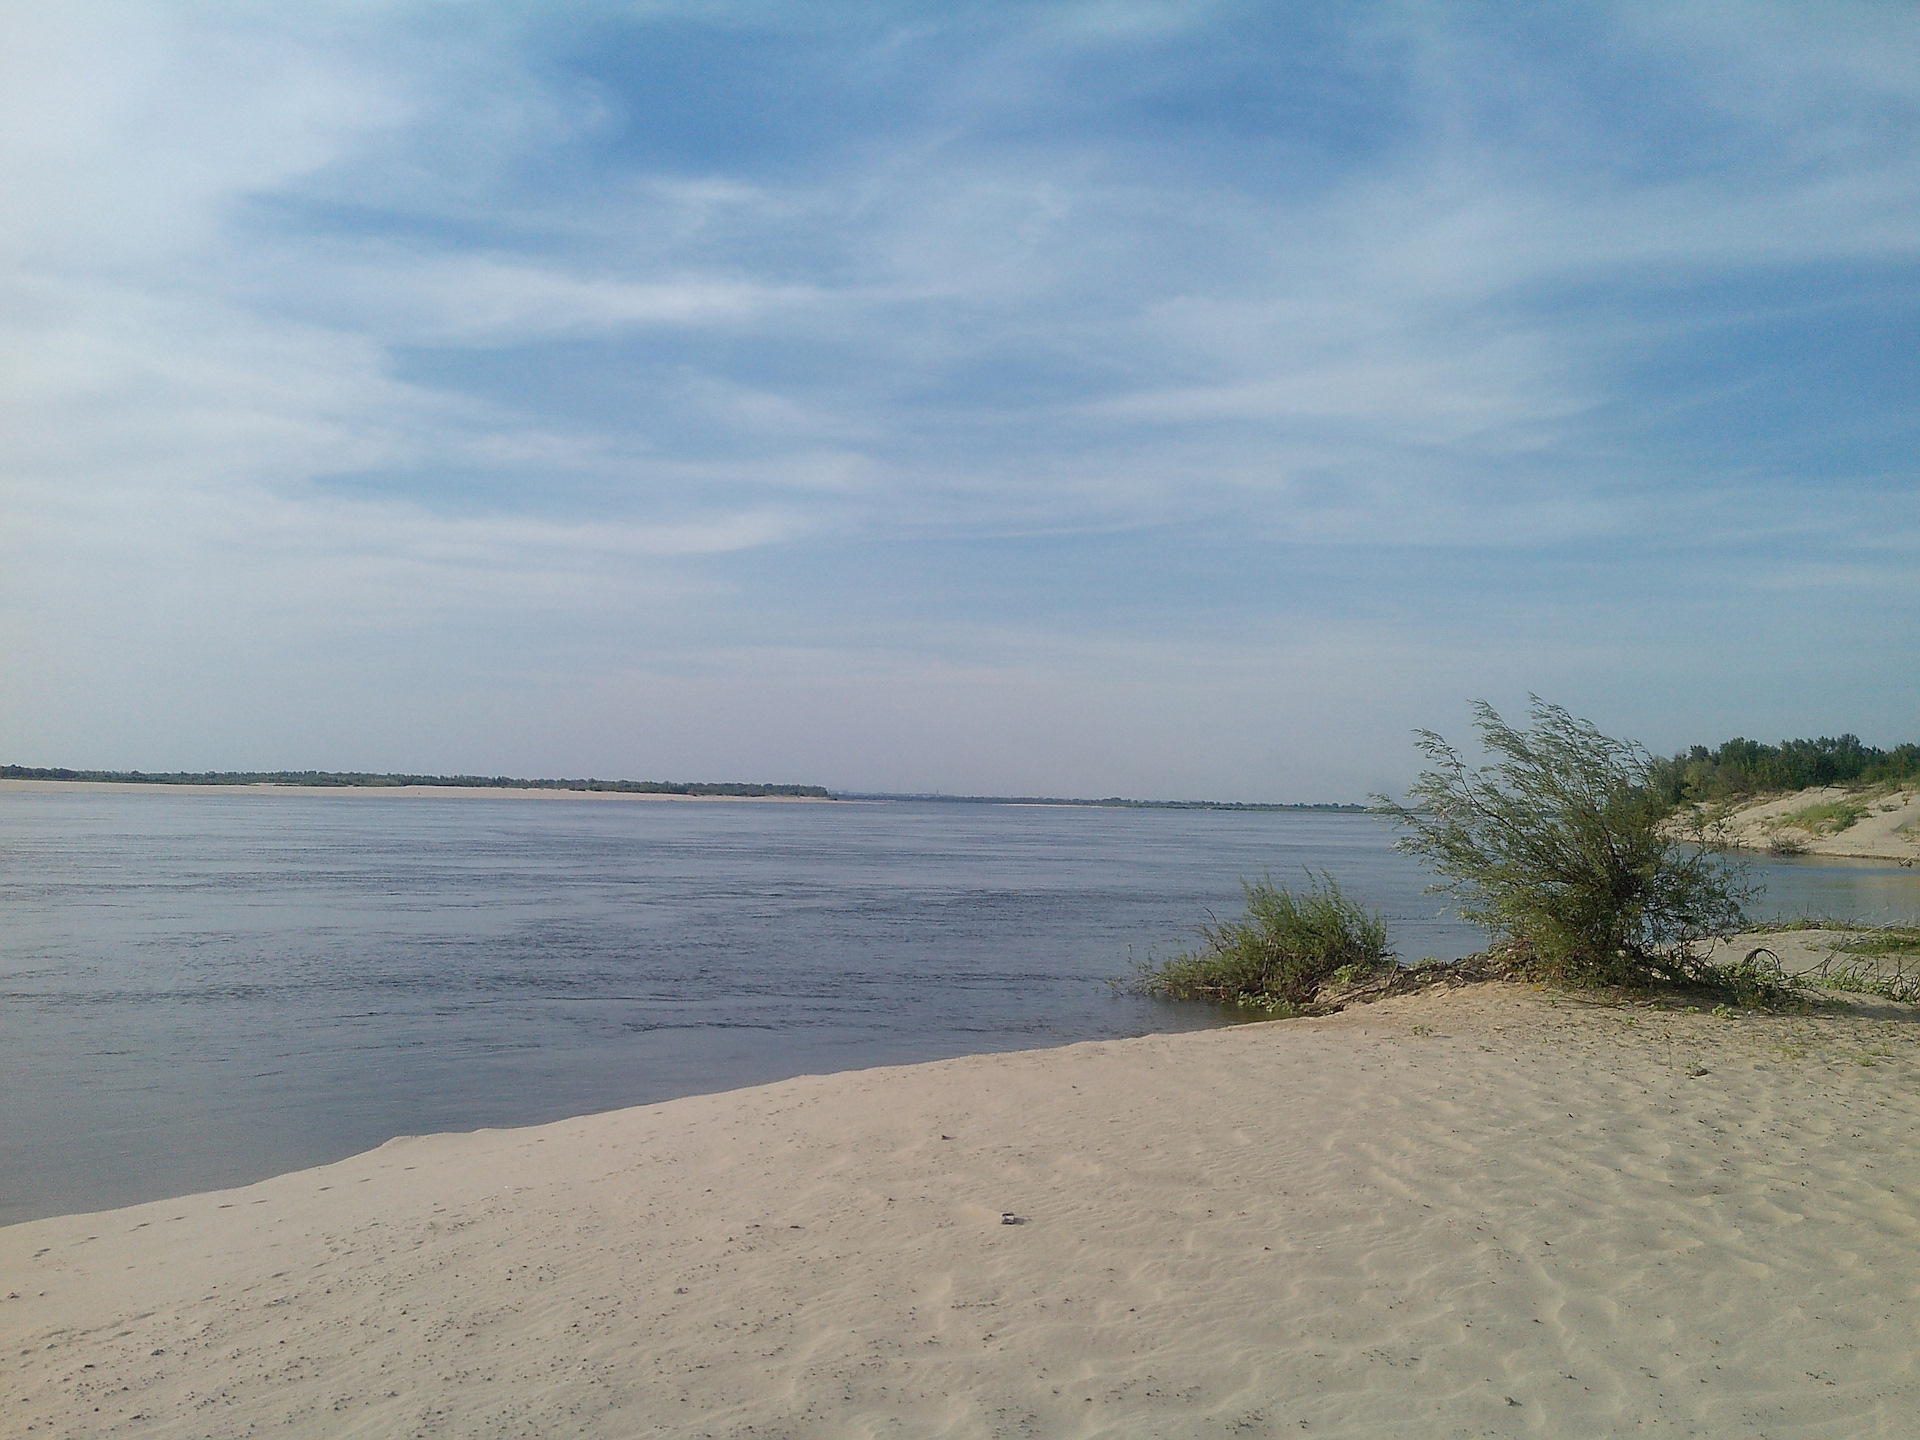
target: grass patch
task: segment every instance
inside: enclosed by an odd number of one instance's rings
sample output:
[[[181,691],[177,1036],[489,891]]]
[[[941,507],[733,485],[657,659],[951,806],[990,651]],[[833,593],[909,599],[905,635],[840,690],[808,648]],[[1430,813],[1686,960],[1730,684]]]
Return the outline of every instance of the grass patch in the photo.
[[[1904,925],[1878,926],[1834,925],[1852,932],[1850,938],[1834,943],[1826,960],[1794,977],[1797,984],[1853,994],[1868,994],[1905,1003],[1920,1004],[1920,926]]]
[[[1870,804],[1851,798],[1809,805],[1775,818],[1769,822],[1769,829],[1796,828],[1815,836],[1835,835],[1842,832],[1871,812]]]
[[[1888,972],[1877,966],[1839,964],[1818,973],[1810,972],[1797,977],[1798,983],[1843,993],[1871,995],[1908,1004],[1920,1004],[1920,969],[1901,965]]]
[[[1754,930],[1767,933],[1799,932],[1820,930],[1843,931],[1865,931],[1874,928],[1866,923],[1808,914],[1789,919],[1778,919],[1755,922]]]
[[[1871,957],[1896,957],[1920,959],[1920,926],[1893,925],[1882,927],[1862,927],[1855,938],[1839,942],[1834,946],[1835,950],[1855,955]]]
[[[1331,982],[1348,987],[1393,964],[1384,921],[1347,897],[1324,870],[1300,893],[1266,880],[1245,884],[1246,912],[1234,921],[1202,927],[1203,946],[1142,967],[1135,983],[1142,993],[1172,999],[1212,1001],[1258,1008],[1276,1015],[1298,1015],[1312,1005],[1322,984]]]

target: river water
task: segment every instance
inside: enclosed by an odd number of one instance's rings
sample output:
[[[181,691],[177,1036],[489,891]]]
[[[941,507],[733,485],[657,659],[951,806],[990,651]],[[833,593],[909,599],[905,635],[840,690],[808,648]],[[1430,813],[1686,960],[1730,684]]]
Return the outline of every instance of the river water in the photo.
[[[1237,914],[1241,877],[1296,881],[1323,867],[1385,918],[1402,958],[1453,957],[1480,947],[1481,932],[1447,919],[1381,820],[1347,813],[1162,811],[921,803],[790,804],[284,794],[5,790],[0,807],[0,1223],[230,1185],[352,1154],[397,1135],[520,1124],[818,1072],[1230,1023],[1229,1014],[1117,993],[1131,960],[1179,948],[1208,917]],[[1888,867],[1767,863],[1770,909],[1892,919],[1920,916],[1920,874]]]

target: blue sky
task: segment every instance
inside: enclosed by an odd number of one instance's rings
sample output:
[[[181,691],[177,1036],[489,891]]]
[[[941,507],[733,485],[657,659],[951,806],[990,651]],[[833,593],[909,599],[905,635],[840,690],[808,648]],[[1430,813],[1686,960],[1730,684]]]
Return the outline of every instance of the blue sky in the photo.
[[[355,768],[814,781],[844,788],[1349,800],[1411,776],[1413,726],[1463,731],[1467,696],[1520,712],[1532,690],[1654,747],[1850,730],[1880,744],[1920,736],[1920,389],[1920,13],[1907,4],[1357,4],[99,3],[0,5],[0,365],[1,759],[86,766]]]

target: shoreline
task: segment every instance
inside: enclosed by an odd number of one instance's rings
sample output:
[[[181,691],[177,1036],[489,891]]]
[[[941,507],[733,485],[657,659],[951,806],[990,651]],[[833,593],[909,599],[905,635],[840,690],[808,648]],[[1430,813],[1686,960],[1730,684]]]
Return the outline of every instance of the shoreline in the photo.
[[[309,785],[272,781],[222,784],[190,782],[28,778],[0,776],[0,793],[122,793],[336,795],[484,797],[694,801],[716,800],[848,805],[943,804],[1074,810],[1088,809],[1214,813],[1271,813],[1366,816],[1373,813],[1361,806],[1340,804],[1182,801],[1089,800],[1064,798],[945,796],[903,793],[851,792],[820,795],[759,794],[691,794],[662,791],[572,788],[559,785]]]
[[[67,1434],[434,1433],[838,1435],[895,1423],[924,1434],[1289,1434],[1674,1432],[1904,1435],[1920,1393],[1910,1342],[1920,1317],[1915,1201],[1920,1192],[1920,1010],[1871,1000],[1842,1011],[1728,1020],[1484,984],[1393,999],[1332,1016],[817,1076],[520,1129],[397,1139],[372,1152],[239,1189],[0,1228],[0,1336],[20,1359],[0,1381],[6,1415]]]

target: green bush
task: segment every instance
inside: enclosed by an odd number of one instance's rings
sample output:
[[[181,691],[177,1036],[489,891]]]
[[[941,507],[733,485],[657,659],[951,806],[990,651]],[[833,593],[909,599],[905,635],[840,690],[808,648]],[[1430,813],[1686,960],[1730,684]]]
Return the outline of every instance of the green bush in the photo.
[[[1685,956],[1690,942],[1739,930],[1755,890],[1702,832],[1680,839],[1670,829],[1676,802],[1655,783],[1655,762],[1640,747],[1604,736],[1591,724],[1533,696],[1529,730],[1513,729],[1486,702],[1474,702],[1475,726],[1494,763],[1474,769],[1440,735],[1422,730],[1420,747],[1433,764],[1410,789],[1411,807],[1375,797],[1405,831],[1397,847],[1427,863],[1441,878],[1433,889],[1454,895],[1460,915],[1505,939],[1536,973],[1573,984],[1702,983]]]
[[[1137,981],[1145,993],[1176,999],[1200,999],[1259,1007],[1276,1014],[1295,1014],[1312,1003],[1321,984],[1333,978],[1347,984],[1393,962],[1383,920],[1346,897],[1332,877],[1324,871],[1300,894],[1271,882],[1245,883],[1246,912],[1236,921],[1202,927],[1203,947],[1144,967]]]

